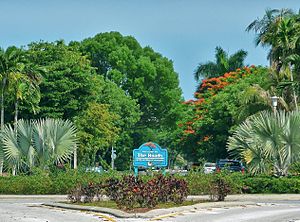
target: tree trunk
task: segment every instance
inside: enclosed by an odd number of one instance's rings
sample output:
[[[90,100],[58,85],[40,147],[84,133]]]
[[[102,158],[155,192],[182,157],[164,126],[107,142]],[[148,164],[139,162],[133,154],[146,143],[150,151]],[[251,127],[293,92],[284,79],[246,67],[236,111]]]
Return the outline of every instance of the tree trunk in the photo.
[[[14,123],[14,128],[15,132],[17,132],[17,128],[18,116],[18,101],[16,98],[15,104],[15,108]]]
[[[6,78],[4,77],[2,81],[1,97],[1,102],[0,100],[1,108],[1,119],[0,117],[1,121],[0,119],[1,125],[1,132],[3,132],[4,128],[4,90],[6,82]],[[0,175],[4,174],[3,173],[3,168],[4,162],[2,159],[0,162]]]
[[[4,164],[2,158],[0,161],[0,176],[4,175],[3,174],[3,166]]]
[[[2,81],[1,97],[1,131],[5,130],[4,129],[4,91],[6,83],[6,78],[4,77]]]
[[[298,111],[297,97],[294,86],[292,89],[293,91],[293,97],[295,105],[295,110]],[[291,77],[291,82],[294,83],[293,74],[291,69],[290,67]]]

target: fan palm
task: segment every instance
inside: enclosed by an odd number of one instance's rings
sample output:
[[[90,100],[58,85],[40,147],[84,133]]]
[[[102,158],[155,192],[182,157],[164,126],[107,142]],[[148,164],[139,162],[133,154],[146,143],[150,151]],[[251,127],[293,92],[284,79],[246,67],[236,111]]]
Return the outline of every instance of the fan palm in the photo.
[[[57,163],[66,161],[70,159],[77,145],[76,132],[75,126],[69,120],[51,119],[35,120],[30,122],[22,120],[19,120],[17,124],[17,128],[16,132],[10,124],[6,126],[2,134],[2,139],[3,143],[1,147],[4,153],[4,157],[8,164],[13,170],[13,174],[23,166],[30,168],[34,166],[38,166],[43,168],[49,164]]]
[[[31,144],[32,128],[29,122],[23,120],[18,122],[17,127],[18,130],[17,134],[11,125],[7,125],[4,129],[2,135],[2,148],[4,152],[5,159],[7,160],[9,167],[13,169],[13,174],[15,174],[16,170],[25,164],[31,167],[33,166],[34,156],[34,150]]]
[[[272,170],[271,165],[277,175],[287,175],[290,165],[295,162],[300,160],[300,112],[289,112],[281,111],[274,113],[264,111],[249,117],[248,119],[238,126],[233,135],[234,136],[229,137],[227,148],[230,153],[236,157],[244,160],[248,165],[249,169],[253,174],[260,173],[267,173]]]
[[[72,122],[68,120],[49,119],[40,120],[34,121],[33,126],[33,136],[32,138],[38,161],[41,166],[45,166],[50,162],[57,162],[55,163],[63,162],[69,159],[72,155],[77,145],[76,133],[76,129]]]
[[[194,73],[194,77],[198,82],[201,77],[205,77],[208,78],[220,76],[227,72],[234,71],[238,68],[240,68],[244,66],[244,61],[247,55],[247,52],[243,50],[240,50],[230,56],[220,47],[216,47],[216,52],[215,54],[216,62],[208,61],[210,62],[204,63],[200,63]]]

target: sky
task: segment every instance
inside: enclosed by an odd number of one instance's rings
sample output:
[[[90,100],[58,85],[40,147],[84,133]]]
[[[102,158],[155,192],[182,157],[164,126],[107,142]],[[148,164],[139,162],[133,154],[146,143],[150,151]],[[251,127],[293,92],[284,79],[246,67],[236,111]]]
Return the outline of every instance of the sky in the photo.
[[[193,73],[199,63],[204,63],[214,59],[215,47],[220,46],[227,52],[231,54],[241,49],[248,51],[248,55],[245,63],[251,65],[268,65],[266,57],[267,50],[260,47],[255,47],[254,40],[254,33],[245,32],[245,28],[255,19],[264,15],[265,9],[270,8],[290,8],[298,12],[300,5],[300,0],[47,0],[0,0],[0,47],[5,48],[11,45],[23,46],[33,41],[54,41],[62,38],[67,42],[74,40],[78,41],[102,32],[117,31],[124,35],[130,35],[136,38],[142,46],[150,46],[155,50],[173,61],[175,70],[179,75],[180,85],[185,99],[192,99],[197,85],[193,77]]]

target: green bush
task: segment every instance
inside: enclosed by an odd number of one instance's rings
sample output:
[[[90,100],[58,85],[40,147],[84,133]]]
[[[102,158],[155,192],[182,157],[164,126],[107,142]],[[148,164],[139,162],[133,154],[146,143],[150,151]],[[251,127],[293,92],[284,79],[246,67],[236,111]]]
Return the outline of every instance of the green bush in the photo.
[[[83,172],[79,170],[68,170],[66,171],[56,171],[52,173],[43,171],[36,171],[31,175],[23,175],[4,177],[0,177],[0,194],[67,194],[68,192],[79,184],[87,184],[90,182],[98,183],[112,176],[121,178],[121,174],[116,172],[109,172],[100,174],[92,172]]]
[[[31,176],[22,176],[8,177],[4,177],[0,178],[0,193],[3,194],[48,194],[51,189],[52,185],[52,182],[49,176],[43,175],[33,175]]]
[[[217,176],[217,178],[221,177],[228,186],[230,193],[234,194],[236,193],[240,193],[243,186],[243,182],[242,181],[244,177],[241,173],[232,173],[224,172],[216,174],[206,174],[198,172],[193,172],[192,170],[185,178],[187,179],[188,185],[190,192],[191,195],[201,195],[210,194],[214,191],[212,191],[212,186],[214,186],[215,181]]]
[[[110,172],[106,172],[101,174],[89,172],[89,173],[78,170],[67,170],[65,171],[57,171],[53,172],[35,171],[30,175],[20,175],[16,176],[0,177],[0,194],[67,194],[70,190],[75,188],[78,184],[87,185],[91,182],[97,184],[112,178],[121,179],[124,175],[128,175],[130,173]],[[231,194],[237,194],[242,192],[249,193],[300,193],[300,176],[292,176],[279,178],[265,175],[252,176],[239,173],[222,173],[221,175],[229,186]],[[176,178],[184,178],[187,182],[190,195],[209,195],[211,192],[211,185],[216,175],[214,174],[205,174],[197,172],[191,172],[186,176],[176,176]],[[149,181],[152,177],[150,176],[142,176],[140,180]]]
[[[245,178],[243,182],[244,184],[248,189],[248,193],[300,193],[300,178],[299,176],[289,177],[282,177],[280,178],[268,176],[260,176],[256,177],[249,177]]]

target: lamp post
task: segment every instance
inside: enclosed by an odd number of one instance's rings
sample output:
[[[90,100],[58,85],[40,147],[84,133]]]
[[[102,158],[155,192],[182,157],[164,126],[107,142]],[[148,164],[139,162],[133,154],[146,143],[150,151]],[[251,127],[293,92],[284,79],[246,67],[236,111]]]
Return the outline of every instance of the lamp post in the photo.
[[[112,145],[111,152],[111,167],[113,171],[114,169],[114,161],[116,158],[116,151],[113,147]]]
[[[278,97],[276,96],[272,96],[271,99],[272,106],[273,108],[273,112],[276,113],[276,108],[278,104]]]

